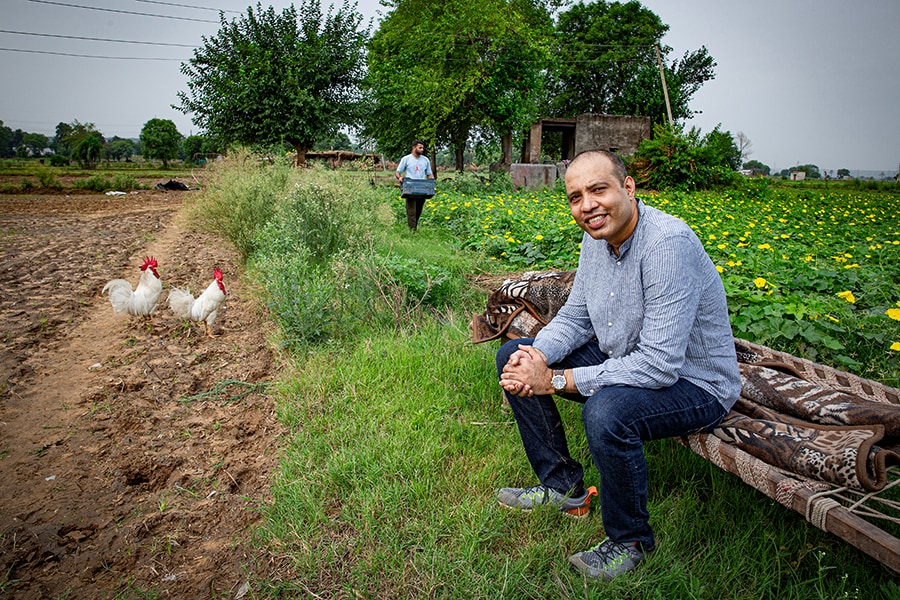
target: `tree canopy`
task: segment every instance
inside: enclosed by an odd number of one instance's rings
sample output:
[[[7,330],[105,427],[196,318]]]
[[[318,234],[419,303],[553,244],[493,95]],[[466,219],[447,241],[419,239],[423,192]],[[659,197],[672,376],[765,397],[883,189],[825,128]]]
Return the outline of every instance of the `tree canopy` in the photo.
[[[247,13],[228,22],[220,12],[221,27],[215,36],[203,39],[203,44],[181,70],[187,78],[188,92],[179,92],[180,105],[173,107],[192,116],[192,121],[223,144],[272,145],[288,143],[296,150],[298,164],[304,164],[306,151],[319,139],[333,135],[341,125],[354,126],[360,119],[360,81],[364,73],[364,59],[368,30],[360,29],[362,17],[347,0],[335,11],[332,5],[324,15],[319,0],[303,0],[298,7],[291,5],[278,14],[270,5],[265,11],[260,3],[247,9]]]
[[[461,169],[462,151],[473,133],[496,138],[525,125],[538,114],[536,107],[543,85],[543,73],[548,57],[548,34],[552,30],[549,9],[539,0],[462,0],[452,3],[439,0],[398,0],[385,5],[393,6],[369,44],[367,88],[371,95],[372,107],[364,129],[365,134],[375,139],[382,150],[395,155],[406,153],[413,138],[421,138],[433,145],[445,145],[455,149],[457,168]]]
[[[587,112],[650,116],[654,123],[665,123],[668,119],[657,54],[657,48],[663,66],[673,119],[677,121],[692,117],[688,102],[704,82],[713,79],[715,63],[705,46],[669,63],[666,58],[671,48],[660,43],[669,28],[657,15],[637,2],[609,2],[599,0],[589,4],[579,2],[560,15],[556,25],[559,58],[550,72],[549,112],[556,117],[570,117]]]
[[[99,161],[102,153],[103,145],[99,138],[95,136],[85,136],[80,139],[73,145],[71,155],[73,159],[77,160],[82,167],[89,169],[94,168]]]
[[[748,169],[752,171],[756,174],[759,174],[767,176],[771,173],[771,168],[767,165],[758,160],[753,159],[743,163],[743,168]]]
[[[161,160],[164,168],[168,168],[168,161],[178,157],[181,144],[182,137],[173,121],[166,119],[153,118],[146,122],[140,134],[141,151],[144,158]]]

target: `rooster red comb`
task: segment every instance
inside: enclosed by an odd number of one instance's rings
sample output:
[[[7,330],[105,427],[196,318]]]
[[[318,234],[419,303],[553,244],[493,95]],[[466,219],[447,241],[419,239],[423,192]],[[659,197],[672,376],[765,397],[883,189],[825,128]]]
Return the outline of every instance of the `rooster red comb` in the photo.
[[[140,267],[142,271],[147,269],[149,267],[155,269],[158,265],[156,259],[152,257],[145,257],[144,262],[141,267]]]
[[[214,278],[218,281],[222,281],[223,278],[223,274],[221,270],[217,267],[215,267],[214,270]]]

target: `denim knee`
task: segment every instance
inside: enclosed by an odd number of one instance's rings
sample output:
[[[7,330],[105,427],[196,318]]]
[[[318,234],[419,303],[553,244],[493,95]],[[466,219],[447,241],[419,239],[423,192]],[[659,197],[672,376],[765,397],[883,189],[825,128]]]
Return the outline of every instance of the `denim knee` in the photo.
[[[615,404],[607,393],[600,392],[587,399],[582,410],[582,420],[589,443],[601,443],[614,440],[620,441],[630,436],[621,420],[620,416],[614,408]]]

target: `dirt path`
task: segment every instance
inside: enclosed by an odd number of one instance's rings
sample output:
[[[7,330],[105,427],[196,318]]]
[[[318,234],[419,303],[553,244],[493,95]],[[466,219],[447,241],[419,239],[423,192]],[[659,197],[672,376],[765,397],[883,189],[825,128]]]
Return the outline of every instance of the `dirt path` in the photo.
[[[268,562],[248,541],[269,499],[269,478],[276,464],[275,447],[280,431],[265,385],[275,376],[273,359],[265,338],[265,321],[240,285],[238,264],[232,249],[212,236],[186,231],[175,222],[186,192],[142,191],[124,196],[84,195],[0,196],[0,548],[0,599],[158,597],[187,598],[240,597],[254,574],[266,573]],[[165,290],[152,325],[139,318],[117,316],[100,292],[107,280],[122,277],[137,284],[144,255],[156,256]],[[170,285],[201,291],[211,282],[213,265],[222,267],[229,293],[210,339],[199,324],[185,325],[164,306]]]

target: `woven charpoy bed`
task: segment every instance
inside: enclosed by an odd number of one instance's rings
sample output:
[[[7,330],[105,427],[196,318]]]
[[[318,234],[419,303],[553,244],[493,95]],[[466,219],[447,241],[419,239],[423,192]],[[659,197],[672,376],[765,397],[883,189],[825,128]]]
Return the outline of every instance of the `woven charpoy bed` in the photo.
[[[900,540],[894,534],[900,530],[900,390],[735,337],[735,345],[742,377],[742,397],[714,433],[680,437],[680,443],[788,508],[800,513],[812,524],[835,535],[900,573]],[[472,318],[473,343],[534,336],[556,313],[568,297],[575,271],[557,272],[530,272],[505,281],[490,293],[485,312]]]

